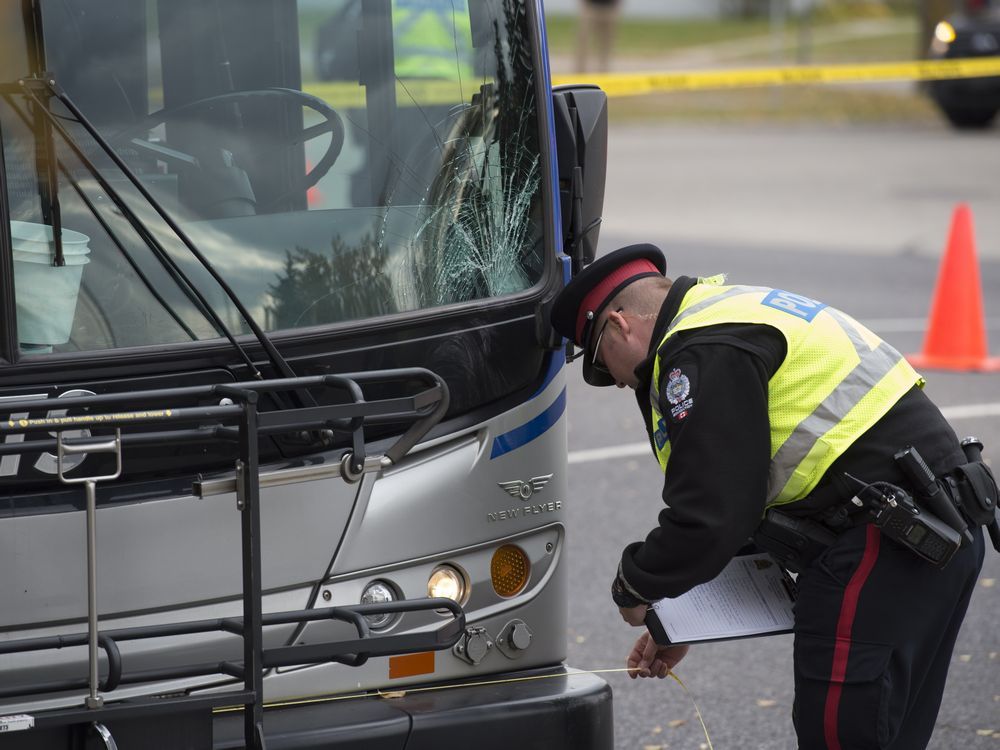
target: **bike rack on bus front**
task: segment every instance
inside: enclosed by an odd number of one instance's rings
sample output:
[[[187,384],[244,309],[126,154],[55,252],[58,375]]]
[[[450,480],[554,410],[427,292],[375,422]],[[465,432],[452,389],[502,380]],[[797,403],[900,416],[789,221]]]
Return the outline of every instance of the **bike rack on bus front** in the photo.
[[[258,437],[283,433],[326,431],[350,434],[352,447],[338,467],[347,481],[356,481],[364,472],[397,463],[443,416],[448,407],[448,387],[436,374],[424,369],[414,368],[351,374],[282,379],[60,399],[60,408],[91,410],[78,416],[12,419],[0,423],[0,434],[53,434],[57,436],[0,444],[0,456],[56,450],[59,479],[66,484],[84,484],[87,503],[88,632],[0,642],[0,655],[87,645],[89,677],[0,689],[0,698],[87,689],[84,706],[40,711],[28,717],[35,728],[77,725],[95,732],[108,750],[116,743],[105,725],[114,719],[243,705],[244,741],[248,750],[263,750],[263,671],[269,668],[334,661],[358,667],[371,657],[452,648],[466,627],[463,610],[455,601],[437,598],[262,614]],[[238,447],[235,478],[195,482],[195,494],[236,491],[241,520],[243,616],[99,631],[97,603],[96,538],[96,484],[121,476],[125,446],[231,439]],[[243,661],[180,665],[128,673],[118,646],[120,642],[195,634],[224,631],[243,638]],[[106,703],[104,697],[120,686],[215,674],[242,679],[243,688],[210,695],[145,698]],[[263,626],[336,619],[353,625],[357,636],[349,640],[264,649]],[[372,635],[365,615],[426,611],[449,611],[453,618],[432,632]],[[259,395],[306,388],[338,388],[350,395],[349,403],[259,412]],[[116,472],[98,476],[66,478],[65,456],[86,452],[115,454]],[[413,421],[380,457],[366,458],[364,425]],[[409,395],[366,401],[360,382],[423,382],[427,387]],[[220,399],[219,405],[135,410],[131,405],[206,398]],[[50,409],[51,400],[21,401],[11,406],[24,415]],[[65,437],[67,430],[113,428],[115,437]],[[154,424],[154,432],[123,433],[121,428]],[[98,673],[100,650],[106,655],[108,670],[103,682]],[[178,429],[195,423],[197,428]]]

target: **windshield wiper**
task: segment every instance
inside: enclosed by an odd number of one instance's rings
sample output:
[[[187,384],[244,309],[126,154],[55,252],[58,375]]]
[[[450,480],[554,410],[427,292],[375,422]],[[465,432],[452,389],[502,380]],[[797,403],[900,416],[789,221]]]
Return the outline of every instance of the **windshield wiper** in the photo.
[[[38,77],[27,77],[19,81],[21,88],[66,142],[134,228],[153,250],[157,258],[180,285],[194,296],[198,307],[239,353],[254,378],[260,380],[263,376],[235,336],[201,292],[129,206],[127,202],[111,185],[69,132],[51,111],[39,95],[37,88],[59,100],[165,223],[191,254],[208,272],[234,305],[261,346],[272,365],[281,377],[295,377],[295,373],[222,276],[145,186],[50,75],[43,75]],[[306,392],[307,400],[315,405],[312,395]]]

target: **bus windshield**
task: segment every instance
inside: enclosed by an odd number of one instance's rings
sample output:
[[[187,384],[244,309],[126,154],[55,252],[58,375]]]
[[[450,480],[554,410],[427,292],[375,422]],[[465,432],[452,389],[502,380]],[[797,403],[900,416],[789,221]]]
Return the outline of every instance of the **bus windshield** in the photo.
[[[50,124],[36,111],[40,105],[10,86],[0,102],[0,121],[12,244],[18,339],[21,357],[193,341],[220,337],[219,321],[237,335],[250,329],[227,295],[153,208],[161,207],[223,278],[261,328],[270,332],[306,329],[519,294],[540,281],[543,271],[539,116],[529,30],[522,4],[511,0],[109,0],[42,3],[44,67],[154,200],[148,202],[57,98],[48,99]],[[29,63],[11,52],[1,57],[7,84],[24,76]],[[53,212],[62,228],[61,262],[54,263]]]

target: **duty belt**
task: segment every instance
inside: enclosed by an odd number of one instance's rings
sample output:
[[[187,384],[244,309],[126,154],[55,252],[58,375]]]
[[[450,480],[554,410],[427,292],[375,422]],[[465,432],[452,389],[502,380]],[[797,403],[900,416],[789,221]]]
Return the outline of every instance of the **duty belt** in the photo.
[[[774,509],[767,510],[754,535],[754,542],[777,558],[785,567],[794,572],[801,572],[841,534],[858,525],[873,523],[887,536],[937,567],[944,567],[958,549],[974,543],[974,530],[985,526],[995,549],[1000,553],[1000,528],[996,519],[998,489],[993,475],[981,459],[981,442],[974,438],[967,438],[961,442],[968,462],[936,478],[913,447],[908,447],[895,454],[895,461],[913,488],[912,494],[900,487],[886,482],[865,482],[849,475],[844,475],[858,487],[850,502],[829,507],[814,517],[799,517]]]

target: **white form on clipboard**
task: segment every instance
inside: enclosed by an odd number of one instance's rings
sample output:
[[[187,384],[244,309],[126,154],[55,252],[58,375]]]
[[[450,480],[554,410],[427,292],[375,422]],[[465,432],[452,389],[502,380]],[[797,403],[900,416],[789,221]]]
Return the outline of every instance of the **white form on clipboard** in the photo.
[[[791,632],[794,620],[793,611],[795,596],[794,583],[785,571],[766,553],[735,556],[716,578],[692,589],[679,597],[659,600],[652,605],[646,617],[646,624],[656,641],[662,645],[738,638]]]

